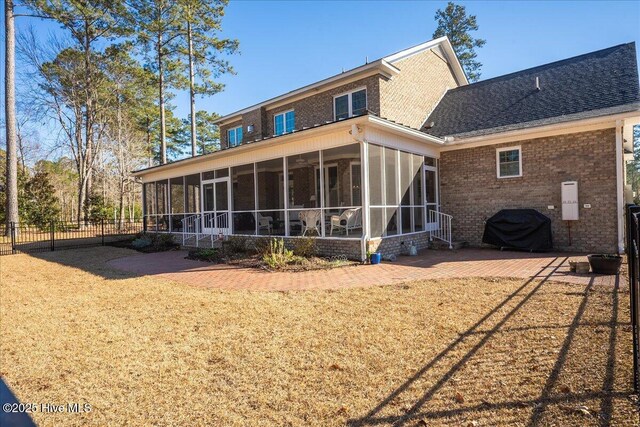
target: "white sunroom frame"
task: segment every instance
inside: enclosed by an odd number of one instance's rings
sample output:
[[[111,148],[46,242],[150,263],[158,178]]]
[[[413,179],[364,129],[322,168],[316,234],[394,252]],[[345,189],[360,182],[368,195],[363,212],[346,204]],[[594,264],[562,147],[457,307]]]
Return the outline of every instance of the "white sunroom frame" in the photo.
[[[300,209],[289,208],[287,157],[314,152],[318,152],[321,169],[320,182],[319,207],[305,209],[329,209],[325,207],[324,168],[323,150],[358,143],[360,147],[361,201],[362,219],[363,229],[360,237],[329,237],[323,220],[321,236],[316,238],[343,240],[359,240],[366,241],[389,237],[406,236],[428,232],[428,213],[429,207],[426,203],[426,182],[424,161],[421,170],[422,178],[422,205],[411,205],[411,207],[422,207],[423,221],[423,230],[409,233],[402,233],[402,208],[400,195],[397,205],[387,205],[398,209],[398,234],[371,238],[369,187],[369,144],[398,150],[396,154],[398,161],[396,181],[399,195],[401,186],[400,169],[400,150],[420,156],[427,156],[439,160],[438,140],[427,142],[404,138],[400,134],[419,134],[423,139],[426,134],[408,129],[399,129],[393,134],[383,127],[401,128],[397,125],[384,126],[359,126],[353,123],[347,137],[345,130],[349,129],[347,123],[341,123],[344,128],[333,134],[339,134],[340,141],[331,141],[327,138],[310,136],[304,140],[301,135],[288,134],[278,138],[283,140],[281,144],[256,144],[252,147],[238,147],[246,150],[250,149],[262,152],[250,161],[234,158],[233,154],[238,148],[231,151],[219,162],[203,162],[195,171],[193,167],[174,167],[161,173],[147,172],[143,183],[147,183],[167,180],[167,212],[171,213],[171,200],[170,179],[182,176],[184,181],[185,176],[200,173],[200,213],[204,204],[202,177],[204,171],[227,169],[229,174],[229,199],[233,200],[233,182],[231,174],[231,167],[253,164],[254,178],[254,210],[234,211],[230,203],[230,219],[235,212],[258,212],[267,210],[258,208],[257,163],[280,158],[283,162],[282,166],[283,176],[284,208],[274,210],[284,212],[285,236],[293,239],[300,236],[290,236],[290,213]],[[434,168],[436,175],[436,209],[440,208],[439,170]],[[353,119],[349,122],[369,122],[373,119],[379,121],[383,119],[366,116]],[[284,146],[284,142],[298,135],[299,143]],[[233,234],[239,236],[260,236],[257,223],[254,234]],[[290,150],[291,146],[308,146],[304,149]],[[168,230],[160,232],[182,233]],[[351,208],[345,205],[341,210]],[[312,143],[302,144],[312,139]],[[351,175],[351,160],[349,174]]]

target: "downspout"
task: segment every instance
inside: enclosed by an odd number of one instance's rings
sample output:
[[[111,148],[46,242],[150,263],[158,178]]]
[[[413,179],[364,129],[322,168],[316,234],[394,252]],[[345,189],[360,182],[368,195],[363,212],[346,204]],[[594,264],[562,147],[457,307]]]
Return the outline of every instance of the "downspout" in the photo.
[[[617,177],[616,182],[617,208],[617,224],[618,246],[618,252],[622,254],[624,251],[625,242],[624,235],[624,165],[623,140],[622,133],[623,120],[616,120],[615,137],[616,161],[616,173]]]

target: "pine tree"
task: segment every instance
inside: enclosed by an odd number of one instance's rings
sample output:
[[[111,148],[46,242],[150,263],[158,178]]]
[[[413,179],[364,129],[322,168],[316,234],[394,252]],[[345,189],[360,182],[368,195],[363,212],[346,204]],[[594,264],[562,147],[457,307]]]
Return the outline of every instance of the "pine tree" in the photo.
[[[213,112],[208,114],[205,110],[200,110],[195,114],[196,118],[195,122],[197,138],[196,145],[198,154],[206,154],[211,153],[220,149],[220,138],[219,127],[212,122],[221,116]],[[184,146],[190,144],[193,133],[191,129],[191,119],[183,119],[181,128],[179,132],[176,136],[176,141],[179,145]]]
[[[14,6],[12,0],[5,0],[5,117],[6,139],[6,165],[5,188],[3,189],[5,194],[5,219],[6,223],[5,234],[9,236],[10,230],[10,223],[18,223],[19,219],[18,190],[17,134],[16,119],[15,74],[15,40],[14,17]]]
[[[447,36],[470,82],[478,81],[481,75],[480,70],[482,63],[476,60],[477,54],[474,49],[484,47],[486,40],[475,38],[469,33],[472,31],[477,31],[478,27],[475,14],[467,16],[465,7],[449,1],[444,11],[440,9],[437,10],[435,16],[438,26],[433,35],[434,38]]]
[[[24,205],[25,218],[27,222],[34,225],[43,230],[47,230],[51,223],[57,220],[60,211],[54,188],[50,181],[48,173],[44,171],[39,171],[30,179],[25,184],[24,192],[25,206]]]
[[[129,19],[135,27],[135,35],[140,48],[148,59],[148,68],[155,73],[158,98],[160,137],[160,164],[167,163],[167,135],[166,118],[168,90],[172,88],[186,88],[187,80],[184,76],[185,66],[179,55],[181,38],[183,37],[180,9],[172,0],[131,0],[129,4]]]
[[[224,73],[234,73],[228,61],[221,58],[220,54],[232,54],[236,52],[239,44],[237,40],[219,38],[218,34],[221,29],[221,23],[228,0],[178,0],[181,10],[183,30],[185,35],[182,39],[182,54],[186,56],[189,70],[191,155],[195,156],[197,152],[197,124],[198,118],[196,113],[195,100],[196,95],[213,95],[221,91],[225,86],[214,80]]]

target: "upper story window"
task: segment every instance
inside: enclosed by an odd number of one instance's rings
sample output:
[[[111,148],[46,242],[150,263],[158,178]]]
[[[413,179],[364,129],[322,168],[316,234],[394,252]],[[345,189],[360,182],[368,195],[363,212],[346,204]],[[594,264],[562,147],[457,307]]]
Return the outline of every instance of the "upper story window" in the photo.
[[[275,135],[280,135],[291,132],[295,129],[295,114],[294,110],[290,110],[276,115],[274,117],[274,131]]]
[[[335,120],[343,119],[363,114],[366,112],[367,104],[366,88],[362,88],[345,94],[339,95],[334,97],[334,115]]]
[[[227,135],[228,147],[233,147],[242,144],[243,134],[242,126],[238,127],[227,130]]]
[[[498,149],[496,150],[497,172],[497,177],[501,178],[518,177],[522,176],[522,162],[521,149],[520,145],[515,147],[510,147]]]

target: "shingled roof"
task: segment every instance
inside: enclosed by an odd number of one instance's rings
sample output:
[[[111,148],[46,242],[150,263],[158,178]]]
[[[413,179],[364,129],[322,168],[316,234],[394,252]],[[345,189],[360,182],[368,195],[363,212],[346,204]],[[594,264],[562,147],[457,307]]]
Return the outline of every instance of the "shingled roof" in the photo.
[[[640,110],[640,95],[635,46],[633,42],[597,51],[449,90],[431,114],[425,123],[433,122],[433,126],[423,131],[438,137],[453,136],[460,138],[476,136],[617,113]],[[536,90],[536,78],[538,78],[540,90]]]

